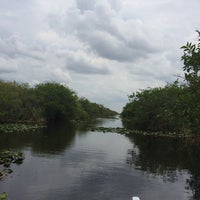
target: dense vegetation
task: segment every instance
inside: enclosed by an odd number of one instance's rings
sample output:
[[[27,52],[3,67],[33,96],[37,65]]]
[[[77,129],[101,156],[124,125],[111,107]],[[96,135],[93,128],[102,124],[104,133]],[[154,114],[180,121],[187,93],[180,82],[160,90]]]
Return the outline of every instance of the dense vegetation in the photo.
[[[181,132],[186,134],[191,133],[200,133],[200,33],[198,30],[199,39],[197,44],[193,44],[188,42],[185,46],[181,47],[183,50],[183,54],[182,59],[184,66],[183,68],[184,72],[184,84],[181,84],[176,81],[172,84],[168,84],[164,87],[152,88],[145,89],[135,93],[129,96],[129,102],[125,106],[122,111],[121,115],[125,124],[130,127],[135,129],[147,131],[172,131]]]
[[[67,120],[86,120],[90,118],[97,117],[109,116],[117,114],[116,112],[104,107],[104,106],[94,103],[92,103],[88,100],[84,98],[79,98],[76,93],[67,87],[62,85],[58,83],[52,82],[43,83],[39,84],[32,88],[27,84],[22,84],[15,82],[10,82],[0,81],[0,123],[8,123],[25,122],[29,121],[34,122],[41,122]]]

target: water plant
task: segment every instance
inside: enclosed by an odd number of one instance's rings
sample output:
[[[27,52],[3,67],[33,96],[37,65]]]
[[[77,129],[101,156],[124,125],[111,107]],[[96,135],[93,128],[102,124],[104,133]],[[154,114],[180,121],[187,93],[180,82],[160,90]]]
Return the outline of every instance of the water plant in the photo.
[[[17,124],[15,123],[13,124],[0,124],[0,134],[1,132],[4,133],[15,133],[26,132],[30,130],[36,130],[36,129],[44,127],[44,125],[30,124],[17,123]]]
[[[16,152],[9,150],[5,150],[0,152],[0,166],[2,166],[2,169],[0,171],[0,179],[1,179],[6,175],[13,172],[11,168],[10,167],[11,164],[13,163],[17,164],[21,164],[23,162],[24,158],[24,154],[21,152]]]
[[[4,193],[0,194],[0,200],[7,200],[7,193],[6,192],[2,192]]]
[[[125,135],[134,134],[147,135],[147,136],[149,135],[159,137],[190,137],[191,135],[182,134],[174,132],[172,132],[166,131],[168,132],[160,131],[156,131],[154,132],[148,131],[132,130],[124,128],[118,127],[96,127],[94,128],[90,128],[90,131],[95,132],[99,132],[106,133],[110,132],[111,133],[116,133]]]

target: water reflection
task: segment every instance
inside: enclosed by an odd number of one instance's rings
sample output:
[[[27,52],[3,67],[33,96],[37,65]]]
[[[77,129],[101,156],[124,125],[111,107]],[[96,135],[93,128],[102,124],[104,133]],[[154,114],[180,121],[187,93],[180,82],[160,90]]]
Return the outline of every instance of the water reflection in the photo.
[[[94,125],[101,127],[101,126],[106,127],[116,128],[117,127],[122,127],[122,122],[120,118],[120,116],[114,116],[116,117],[108,118],[97,118],[96,120],[96,124]]]
[[[75,135],[76,129],[74,125],[69,123],[60,123],[58,124],[51,124],[45,129],[44,129],[42,134],[40,134],[40,137],[38,137],[34,138],[34,140],[32,144],[32,149],[33,153],[42,154],[60,154],[65,151],[65,149],[70,147],[74,142]]]
[[[128,153],[129,154],[128,158],[127,163],[137,169],[144,171],[149,174],[161,177],[165,181],[174,183],[178,178],[184,171],[188,171],[189,174],[191,174],[189,179],[187,179],[186,184],[186,188],[192,190],[193,196],[194,197],[190,198],[195,200],[200,199],[200,148],[199,144],[192,142],[187,139],[173,138],[168,138],[149,136],[136,135],[132,136],[129,136],[130,141],[134,144],[133,149],[130,149]]]
[[[192,190],[194,196],[190,198],[194,200],[200,199],[199,189],[200,187],[200,166],[199,162],[200,158],[200,153],[199,146],[186,140],[171,138],[163,138],[137,135],[125,137],[126,136],[113,133],[90,132],[84,124],[78,127],[71,124],[64,123],[60,124],[51,124],[47,128],[37,132],[18,134],[0,134],[0,148],[12,148],[22,150],[25,154],[25,159],[23,164],[14,168],[13,178],[7,178],[2,182],[0,182],[0,191],[6,191],[9,195],[9,199],[22,200],[29,199],[48,200],[61,199],[59,200],[70,199],[94,200],[101,199],[117,200],[130,199],[132,195],[140,196],[142,200],[160,199],[165,200],[173,199],[182,200],[188,200],[188,195],[187,191],[184,187],[188,188],[188,191]],[[117,127],[122,125],[120,119],[97,119],[96,126]],[[127,152],[128,148],[128,157],[127,161]]]
[[[39,130],[26,133],[9,134],[5,133],[1,134],[0,145],[0,149],[8,149],[8,148],[20,150],[27,147],[31,148],[33,153],[42,155],[43,154],[60,154],[65,151],[65,149],[71,147],[69,146],[73,144],[75,136],[76,128],[73,124],[69,123],[61,123],[57,124],[49,124],[47,128],[44,128]]]

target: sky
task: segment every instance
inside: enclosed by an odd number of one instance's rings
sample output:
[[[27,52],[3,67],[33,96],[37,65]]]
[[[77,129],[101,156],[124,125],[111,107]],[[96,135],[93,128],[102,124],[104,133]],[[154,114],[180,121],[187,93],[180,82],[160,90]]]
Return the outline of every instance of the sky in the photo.
[[[0,0],[0,80],[15,81],[24,83],[28,83],[32,86],[47,81],[54,81],[65,85],[77,92],[80,97],[84,97],[93,102],[99,103],[114,110],[120,112],[128,101],[128,96],[134,92],[150,87],[159,87],[176,80],[178,76],[183,74],[181,58],[182,52],[180,47],[188,41],[196,42],[197,36],[195,30],[200,29],[200,0],[96,0]]]

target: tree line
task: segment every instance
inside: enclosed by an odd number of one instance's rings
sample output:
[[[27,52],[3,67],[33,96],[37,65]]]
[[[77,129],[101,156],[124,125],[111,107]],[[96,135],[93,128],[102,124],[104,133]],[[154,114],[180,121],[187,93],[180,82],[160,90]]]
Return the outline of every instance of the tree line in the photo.
[[[175,83],[168,84],[164,87],[149,88],[135,92],[129,96],[129,102],[125,105],[121,114],[124,124],[130,128],[142,130],[147,131],[173,131],[188,134],[192,133],[196,134],[200,133],[200,32],[197,30],[198,36],[198,42],[196,43],[187,42],[187,44],[181,47],[183,54],[181,58],[183,62],[184,79],[184,83],[179,83],[178,79]]]
[[[0,80],[0,123],[23,122],[27,121],[38,122],[42,122],[66,120],[87,120],[96,117],[104,117],[116,115],[117,113],[99,104],[91,102],[87,99],[83,97],[80,98],[73,90],[61,84],[54,82],[47,82],[38,84],[34,87],[30,87],[27,83],[23,83],[11,82]]]

